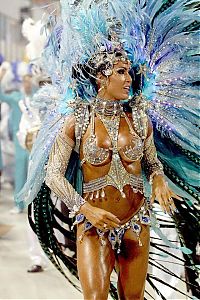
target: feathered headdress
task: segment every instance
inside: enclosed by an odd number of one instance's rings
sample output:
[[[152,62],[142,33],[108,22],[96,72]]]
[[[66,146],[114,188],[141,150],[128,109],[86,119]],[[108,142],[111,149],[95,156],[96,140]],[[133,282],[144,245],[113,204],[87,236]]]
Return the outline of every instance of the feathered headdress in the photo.
[[[82,72],[94,56],[98,61],[98,54],[101,49],[113,49],[116,42],[121,45],[135,69],[137,74],[141,74],[142,82],[141,90],[149,104],[149,113],[159,132],[172,140],[176,144],[185,151],[187,158],[181,155],[169,161],[163,152],[161,142],[159,147],[161,159],[166,163],[168,167],[173,169],[175,165],[179,165],[178,176],[185,180],[189,167],[191,171],[191,164],[186,160],[190,157],[196,159],[199,148],[197,129],[199,108],[197,100],[198,96],[198,87],[193,83],[198,80],[197,59],[198,44],[197,31],[193,29],[200,16],[195,8],[195,1],[179,0],[167,4],[165,11],[161,1],[134,1],[130,0],[118,1],[95,1],[91,0],[73,1],[61,0],[61,19],[52,23],[54,27],[50,31],[50,36],[43,52],[43,61],[53,81],[59,88],[62,95],[55,114],[67,115],[72,111],[71,102],[77,95],[88,102],[96,94],[87,72]],[[48,132],[51,127],[50,140],[39,138],[36,144],[36,149],[41,148],[44,164],[48,156],[48,152],[53,141],[54,132],[52,126],[48,127],[48,119],[43,128]],[[197,171],[194,164],[192,168],[193,176],[191,182],[193,187],[187,187],[185,191],[188,195],[193,197],[196,192],[194,187],[197,186]],[[82,75],[74,78],[74,70]],[[94,60],[93,65],[94,69],[100,63]],[[33,181],[29,186],[30,190],[36,185]],[[32,200],[37,193],[30,193]],[[30,177],[34,176],[37,167],[34,172],[30,172]],[[41,169],[41,161],[37,161]],[[37,184],[36,192],[40,185]],[[37,162],[33,162],[35,168]],[[32,154],[34,157],[34,147]]]

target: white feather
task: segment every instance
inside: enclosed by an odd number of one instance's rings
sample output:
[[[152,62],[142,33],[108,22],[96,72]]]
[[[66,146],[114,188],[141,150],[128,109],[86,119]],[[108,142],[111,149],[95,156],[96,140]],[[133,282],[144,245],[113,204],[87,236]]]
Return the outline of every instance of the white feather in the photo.
[[[42,29],[44,25],[41,20],[34,22],[34,20],[30,18],[28,18],[23,22],[22,29],[22,33],[25,38],[29,41],[28,45],[26,47],[26,54],[30,61],[35,60],[36,60],[40,58],[42,54],[43,49],[44,49],[47,38],[47,32],[43,31],[42,30]]]

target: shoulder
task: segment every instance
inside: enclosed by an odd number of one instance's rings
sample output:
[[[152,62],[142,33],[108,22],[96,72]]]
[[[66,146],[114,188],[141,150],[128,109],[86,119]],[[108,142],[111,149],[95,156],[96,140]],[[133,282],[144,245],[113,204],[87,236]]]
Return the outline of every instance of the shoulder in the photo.
[[[74,113],[66,117],[64,123],[63,127],[62,132],[73,140],[75,141],[75,137],[76,137],[80,135],[81,137],[85,130],[85,129],[87,126],[89,119],[89,105],[83,101],[76,101],[78,102],[74,104]]]
[[[62,133],[70,138],[74,141],[75,141],[75,118],[74,114],[70,114],[72,115],[67,116],[65,119],[62,129]]]

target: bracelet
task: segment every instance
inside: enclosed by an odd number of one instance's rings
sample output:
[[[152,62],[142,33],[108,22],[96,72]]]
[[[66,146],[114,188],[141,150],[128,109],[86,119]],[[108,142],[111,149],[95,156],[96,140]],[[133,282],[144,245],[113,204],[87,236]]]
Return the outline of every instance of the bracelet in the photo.
[[[80,196],[79,202],[78,206],[77,204],[75,204],[69,214],[69,217],[71,218],[75,217],[78,213],[79,214],[81,206],[87,202],[81,197]]]
[[[153,179],[155,175],[163,175],[164,177],[164,172],[161,170],[157,170],[155,171],[150,175],[149,179],[149,183],[152,185],[153,183]]]

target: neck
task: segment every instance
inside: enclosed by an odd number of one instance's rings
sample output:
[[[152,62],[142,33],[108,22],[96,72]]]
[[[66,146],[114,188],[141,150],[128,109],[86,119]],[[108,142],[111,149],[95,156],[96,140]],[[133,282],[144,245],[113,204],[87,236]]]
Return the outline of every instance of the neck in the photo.
[[[105,94],[105,92],[100,91],[99,93],[98,91],[97,98],[101,99],[105,101],[115,101],[119,100],[107,94]]]
[[[96,112],[102,115],[109,116],[121,115],[123,112],[123,106],[121,102],[119,100],[103,99],[97,97],[94,101],[93,107],[94,107],[95,112]]]

